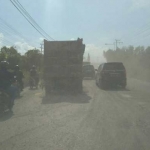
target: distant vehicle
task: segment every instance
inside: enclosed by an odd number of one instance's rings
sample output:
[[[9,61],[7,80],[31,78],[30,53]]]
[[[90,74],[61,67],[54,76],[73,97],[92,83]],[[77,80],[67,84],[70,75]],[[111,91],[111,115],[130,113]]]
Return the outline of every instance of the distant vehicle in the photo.
[[[104,89],[105,89],[111,86],[118,86],[118,85],[124,88],[125,88],[127,83],[126,82],[126,70],[122,62],[111,62],[107,63],[104,63],[100,65],[97,71],[96,76],[96,84],[100,87]]]
[[[83,65],[90,65],[91,63],[87,61],[83,61]]]
[[[84,65],[83,68],[83,77],[89,77],[93,79],[95,79],[95,70],[93,65]]]

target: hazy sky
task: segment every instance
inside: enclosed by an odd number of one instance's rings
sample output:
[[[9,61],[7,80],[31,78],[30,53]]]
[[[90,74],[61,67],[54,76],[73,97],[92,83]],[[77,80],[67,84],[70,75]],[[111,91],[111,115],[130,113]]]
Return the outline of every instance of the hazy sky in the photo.
[[[91,57],[92,61],[99,61],[104,60],[102,56],[102,51],[108,48],[113,48],[113,46],[106,46],[105,43],[113,43],[115,39],[121,39],[124,44],[118,45],[121,46],[135,45],[136,46],[141,45],[148,46],[150,42],[150,0],[19,0],[19,1],[40,26],[52,37],[56,40],[66,40],[77,39],[78,37],[83,38],[86,45],[86,50],[85,57],[89,52]],[[24,38],[16,39],[11,39],[14,38],[10,35],[7,35],[2,28],[3,26],[0,20],[0,39],[6,38],[12,40],[19,49],[20,52],[24,52],[32,46],[39,48],[42,37],[23,17],[18,11],[12,4],[9,0],[0,0],[0,18],[6,21],[10,24],[25,37],[28,39],[28,43]]]

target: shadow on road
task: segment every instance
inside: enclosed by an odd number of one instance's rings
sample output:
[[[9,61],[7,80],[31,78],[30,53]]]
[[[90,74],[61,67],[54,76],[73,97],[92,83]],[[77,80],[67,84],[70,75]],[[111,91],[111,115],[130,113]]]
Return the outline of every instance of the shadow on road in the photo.
[[[73,103],[89,103],[89,102],[91,99],[91,97],[86,94],[88,93],[84,92],[80,94],[69,94],[65,93],[61,94],[63,93],[59,94],[52,94],[48,96],[43,97],[42,102],[42,104],[51,104],[64,102]]]
[[[13,112],[11,111],[7,111],[3,113],[0,117],[0,122],[1,122],[5,121],[9,119],[13,116]]]
[[[20,96],[15,99],[21,99],[23,96],[24,95],[20,95]]]
[[[114,87],[110,88],[104,90],[106,91],[131,91],[127,88],[126,88],[116,87],[117,88]]]
[[[29,88],[30,92],[31,91],[39,90],[36,88],[31,88],[33,89]]]
[[[106,87],[108,88],[102,89],[102,88],[98,86],[99,89],[106,91],[130,91],[130,89],[128,87],[124,88],[123,88],[119,86],[115,87],[117,86]]]
[[[90,77],[84,77],[83,80],[96,80]]]

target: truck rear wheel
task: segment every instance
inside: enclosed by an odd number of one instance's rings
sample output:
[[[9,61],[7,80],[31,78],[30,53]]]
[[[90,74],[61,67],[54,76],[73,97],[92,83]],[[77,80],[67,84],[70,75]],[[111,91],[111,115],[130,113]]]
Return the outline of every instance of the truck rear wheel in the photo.
[[[122,87],[124,90],[126,88],[126,84],[123,84]]]

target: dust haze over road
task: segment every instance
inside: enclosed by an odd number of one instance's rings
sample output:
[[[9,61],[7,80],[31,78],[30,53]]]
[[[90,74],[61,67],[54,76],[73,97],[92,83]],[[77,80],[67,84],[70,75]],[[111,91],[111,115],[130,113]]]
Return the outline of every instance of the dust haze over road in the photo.
[[[122,62],[126,68],[127,74],[130,78],[136,78],[145,81],[150,81],[150,72],[149,68],[150,60],[149,58],[150,54],[150,47],[138,46],[133,46],[129,45],[131,46],[125,46],[121,48],[118,48],[118,46],[116,50],[114,50],[110,49],[106,51],[104,51],[104,57],[106,58],[107,62]]]
[[[31,91],[27,89],[22,93],[23,97],[21,99],[17,99],[13,110],[13,114],[8,113],[0,118],[0,149],[5,150],[17,150],[15,149],[24,150],[45,150],[49,149],[58,150],[71,150],[69,149],[78,150],[114,150],[118,149],[125,150],[150,150],[150,145],[149,141],[150,137],[150,118],[149,120],[150,112],[150,94],[148,88],[150,85],[134,79],[128,79],[128,86],[126,90],[116,89],[112,89],[105,91],[98,88],[93,80],[84,80],[83,84],[84,86],[84,92],[79,95],[52,95],[47,102],[44,98],[44,91],[40,90],[35,90]]]
[[[49,0],[41,1],[27,1],[12,0],[8,1],[4,0],[1,5],[0,26],[0,46],[2,46],[0,56],[1,61],[7,60],[13,72],[15,64],[19,65],[24,74],[25,83],[30,82],[30,86],[38,80],[38,73],[40,70],[40,78],[44,83],[46,94],[42,89],[34,90],[30,90],[27,88],[21,93],[22,97],[15,100],[15,104],[13,108],[13,112],[5,112],[2,116],[0,113],[0,150],[150,150],[150,88],[150,56],[149,35],[150,24],[149,20],[150,8],[150,4],[149,0],[105,1],[58,1]],[[126,68],[126,72],[122,69],[125,78],[127,72],[127,89],[113,89],[103,90],[97,87],[94,80],[83,80],[83,92],[79,94],[62,94],[51,93],[48,98],[44,96],[56,89],[65,89],[76,92],[82,92],[83,62],[83,57],[85,61],[92,62],[96,70],[101,62],[122,62]],[[37,72],[31,69],[32,65],[36,65]],[[3,77],[2,82],[6,76],[2,72]],[[17,87],[20,87],[17,81]],[[31,71],[34,72],[32,77]]]

